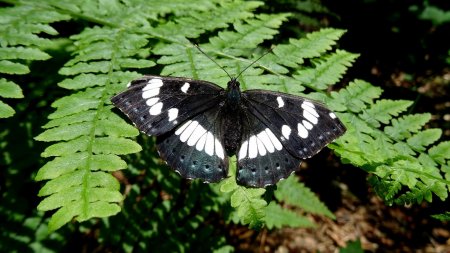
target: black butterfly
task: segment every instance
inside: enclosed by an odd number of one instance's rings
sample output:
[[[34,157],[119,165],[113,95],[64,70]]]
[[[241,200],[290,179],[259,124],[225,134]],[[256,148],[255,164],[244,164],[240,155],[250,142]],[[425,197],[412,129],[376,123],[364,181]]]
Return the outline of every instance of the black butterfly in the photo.
[[[321,104],[302,97],[265,90],[249,90],[241,92],[239,82],[234,78],[229,81],[226,90],[210,82],[179,77],[145,76],[131,82],[127,90],[113,97],[110,101],[132,120],[139,130],[150,136],[157,136],[157,148],[161,157],[184,178],[192,179],[199,178],[206,182],[216,182],[226,177],[228,173],[228,156],[237,155],[237,179],[239,184],[256,187],[263,187],[277,183],[281,179],[285,178],[298,169],[302,159],[308,158],[319,152],[322,148],[343,134],[347,130],[335,114]]]

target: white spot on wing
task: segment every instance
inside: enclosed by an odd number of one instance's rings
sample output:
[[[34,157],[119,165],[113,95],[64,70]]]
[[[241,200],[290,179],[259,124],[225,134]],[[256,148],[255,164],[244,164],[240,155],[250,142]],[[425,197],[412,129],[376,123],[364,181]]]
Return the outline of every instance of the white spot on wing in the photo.
[[[206,142],[205,147],[205,151],[208,155],[212,156],[214,153],[214,137],[212,133],[211,132],[207,132]]]
[[[314,124],[317,124],[318,120],[316,117],[307,110],[304,110],[303,112],[303,116],[309,121]]]
[[[161,79],[159,78],[152,78],[154,79],[150,79],[142,90],[144,91],[158,88],[163,86],[163,83]]]
[[[151,98],[146,101],[146,104],[149,106],[151,106],[155,104],[159,101],[159,98],[157,97],[153,97],[155,98]]]
[[[189,83],[185,82],[183,86],[182,85],[181,90],[183,93],[187,93],[188,89],[189,89],[190,85]]]
[[[189,120],[176,130],[175,134],[178,135],[179,135],[183,132],[185,128],[187,128],[192,121],[190,120]]]
[[[256,137],[255,136],[251,136],[249,139],[249,158],[255,158],[257,156],[258,152],[257,143],[256,141]]]
[[[279,96],[277,98],[278,106],[279,108],[283,107],[285,103],[284,103],[283,99]]]
[[[239,155],[239,160],[240,160],[246,157],[248,148],[248,141],[244,141],[242,144],[241,148],[240,146]]]
[[[223,148],[221,144],[217,138],[215,138],[215,152],[216,154],[219,158],[224,159],[224,152]]]
[[[129,83],[128,82],[126,86],[127,88],[131,86],[131,82],[130,82]]]
[[[267,131],[261,131],[257,136],[259,140],[263,143],[268,152],[273,153],[275,150],[275,148],[266,132]]]
[[[195,145],[200,138],[205,134],[207,130],[204,128],[199,124],[195,129],[189,138],[187,143],[190,147],[191,146]]]
[[[261,156],[267,155],[266,154],[267,152],[265,148],[263,143],[257,138],[255,136],[258,148],[258,151]]]
[[[312,108],[315,108],[314,104],[308,101],[305,101],[301,104],[307,106],[308,106]]]
[[[282,145],[281,143],[269,128],[266,128],[265,131],[268,135],[272,143],[277,150],[281,150],[282,149]]]
[[[157,78],[152,78],[154,79],[149,80],[147,84],[143,89],[143,91],[145,91],[153,89],[159,88],[163,86],[163,83],[161,79]]]
[[[178,109],[176,108],[172,108],[168,110],[169,122],[175,120],[177,118],[178,114]]]
[[[159,115],[161,112],[162,106],[163,108],[163,103],[161,102],[159,102],[157,103],[150,108],[149,113],[152,115]]]
[[[300,123],[298,123],[298,135],[302,138],[307,138],[308,136],[308,130]]]
[[[302,121],[302,122],[305,128],[309,130],[311,130],[313,127],[313,125],[309,122],[305,120]]]
[[[195,129],[197,127],[198,123],[197,121],[192,121],[192,122],[183,132],[180,136],[180,141],[183,142],[187,141],[187,140],[191,135]]]
[[[291,132],[291,128],[287,125],[283,125],[281,131],[282,129],[282,132],[283,136],[287,139],[289,139],[289,136]]]
[[[203,134],[201,138],[199,140],[196,145],[196,149],[199,151],[202,151],[204,148],[206,142],[207,136],[207,134]]]
[[[158,87],[157,89],[153,89],[147,90],[142,93],[142,98],[145,99],[156,96],[159,94],[160,89]]]
[[[332,119],[335,119],[336,117],[336,115],[332,112],[330,112],[329,115]]]
[[[307,111],[313,115],[317,118],[319,117],[319,115],[315,109],[314,105],[310,102],[304,101],[306,102],[303,102],[301,107],[303,107],[301,108]]]

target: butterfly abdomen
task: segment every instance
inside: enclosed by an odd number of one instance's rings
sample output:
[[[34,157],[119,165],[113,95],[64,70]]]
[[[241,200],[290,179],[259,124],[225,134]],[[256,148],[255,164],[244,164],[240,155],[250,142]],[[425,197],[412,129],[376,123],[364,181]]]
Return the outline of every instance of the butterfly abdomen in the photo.
[[[241,113],[237,110],[232,112],[225,112],[221,123],[223,136],[222,138],[226,152],[228,156],[232,156],[236,154],[236,151],[241,141],[242,131]]]

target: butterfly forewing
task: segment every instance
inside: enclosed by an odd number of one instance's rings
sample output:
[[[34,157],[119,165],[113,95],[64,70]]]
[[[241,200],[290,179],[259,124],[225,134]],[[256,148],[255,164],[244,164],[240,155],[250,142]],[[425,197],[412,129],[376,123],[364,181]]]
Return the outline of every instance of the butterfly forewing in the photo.
[[[198,178],[208,182],[216,182],[227,176],[228,170],[228,158],[222,142],[220,107],[216,106],[211,109],[200,114],[183,123],[173,131],[170,132],[157,138],[157,147],[161,157],[173,168],[185,178],[191,179]]]
[[[113,97],[111,100],[113,104],[126,114],[141,131],[149,135],[153,135],[157,136],[165,133],[173,129],[191,117],[204,111],[218,104],[220,97],[224,90],[217,85],[204,81],[193,80],[185,78],[171,77],[145,76],[131,82],[127,90]]]
[[[279,137],[273,132],[271,127],[265,124],[254,115],[246,112],[246,116],[243,122],[243,132],[241,142],[237,154],[237,181],[241,184],[256,187],[263,187],[277,183],[281,179],[288,177],[294,171],[298,169],[302,159],[295,157],[283,146]]]
[[[257,90],[250,90],[243,93],[246,99],[249,113],[254,115],[269,128],[273,131],[285,148],[294,156],[303,159],[313,156],[328,144],[344,133],[346,129],[342,123],[334,113],[319,103],[305,98],[277,92]]]

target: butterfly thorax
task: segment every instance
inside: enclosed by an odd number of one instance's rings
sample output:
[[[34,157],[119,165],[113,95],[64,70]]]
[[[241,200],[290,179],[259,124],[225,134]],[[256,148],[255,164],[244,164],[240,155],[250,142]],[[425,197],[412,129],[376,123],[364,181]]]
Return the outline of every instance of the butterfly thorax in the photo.
[[[239,109],[241,98],[240,83],[234,78],[228,82],[226,92],[226,105],[230,111],[234,111]]]
[[[242,125],[242,119],[241,96],[240,85],[238,81],[234,78],[228,82],[228,85],[226,90],[225,107],[223,112],[225,116],[222,118],[223,136],[223,141],[227,154],[231,156],[235,154],[238,146],[241,141]]]

